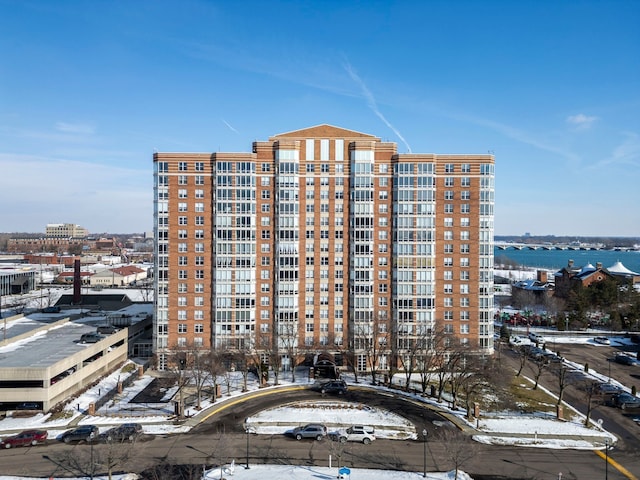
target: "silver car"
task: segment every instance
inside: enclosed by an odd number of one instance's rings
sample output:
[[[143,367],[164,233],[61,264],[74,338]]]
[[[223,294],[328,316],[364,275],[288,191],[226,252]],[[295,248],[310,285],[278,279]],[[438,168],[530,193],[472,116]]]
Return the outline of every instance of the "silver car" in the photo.
[[[304,426],[294,428],[290,433],[296,440],[300,440],[304,438],[313,438],[317,440],[322,440],[327,434],[327,429],[324,425],[320,424],[309,424]]]

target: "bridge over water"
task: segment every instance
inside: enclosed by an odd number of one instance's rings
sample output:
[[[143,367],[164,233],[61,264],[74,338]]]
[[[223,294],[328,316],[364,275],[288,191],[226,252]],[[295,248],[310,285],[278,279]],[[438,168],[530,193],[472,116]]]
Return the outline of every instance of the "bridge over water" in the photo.
[[[526,243],[504,242],[495,241],[494,243],[496,248],[500,250],[558,250],[581,251],[596,251],[600,250],[611,251],[632,251],[635,249],[631,247],[605,247],[601,245],[581,244],[544,244]]]

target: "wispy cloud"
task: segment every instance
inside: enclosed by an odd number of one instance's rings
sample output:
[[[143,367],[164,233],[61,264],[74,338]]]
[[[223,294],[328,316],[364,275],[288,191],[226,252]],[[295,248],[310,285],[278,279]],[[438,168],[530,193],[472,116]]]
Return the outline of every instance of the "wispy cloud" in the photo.
[[[585,130],[589,129],[598,118],[598,117],[594,116],[590,116],[580,113],[579,114],[566,117],[566,122],[576,130]]]
[[[574,163],[579,163],[581,159],[580,156],[568,150],[556,146],[540,140],[521,130],[512,126],[491,120],[470,115],[464,114],[447,114],[452,118],[467,121],[471,123],[489,128],[509,138],[545,151],[561,156]]]
[[[224,124],[232,131],[237,134],[239,134],[239,132],[225,120],[223,119],[221,119]]]
[[[634,132],[623,132],[624,139],[622,143],[616,146],[608,157],[595,164],[592,168],[596,169],[602,167],[615,165],[619,164],[624,165],[630,165],[634,167],[640,167],[640,136]]]
[[[345,61],[344,68],[351,78],[357,83],[361,90],[363,95],[366,100],[369,107],[404,143],[409,153],[411,153],[411,149],[408,143],[400,133],[385,117],[378,108],[375,98],[362,79],[356,73],[348,61]]]
[[[60,132],[74,134],[91,135],[95,133],[95,127],[85,124],[75,124],[63,122],[57,122],[55,125],[55,129]]]

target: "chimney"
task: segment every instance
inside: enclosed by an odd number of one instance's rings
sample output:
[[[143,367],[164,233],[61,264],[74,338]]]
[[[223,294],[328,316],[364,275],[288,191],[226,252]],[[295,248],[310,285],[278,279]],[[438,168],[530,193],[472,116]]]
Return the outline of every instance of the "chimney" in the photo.
[[[80,263],[80,259],[75,259],[74,264],[74,276],[73,295],[73,299],[72,303],[75,305],[81,304],[81,284]]]
[[[597,262],[596,264],[596,268],[598,269],[602,269],[602,264],[601,262]]]
[[[547,271],[542,270],[538,270],[537,273],[537,281],[538,281],[542,283],[547,283]]]
[[[574,260],[570,259],[568,262],[568,268],[572,268],[574,264]]]

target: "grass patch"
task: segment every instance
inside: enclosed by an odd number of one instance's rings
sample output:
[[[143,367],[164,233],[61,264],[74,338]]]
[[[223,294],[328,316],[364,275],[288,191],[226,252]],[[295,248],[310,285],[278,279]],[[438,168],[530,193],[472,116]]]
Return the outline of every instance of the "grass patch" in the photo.
[[[62,411],[52,412],[51,414],[46,420],[46,422],[58,420],[63,419],[68,419],[72,417],[73,415],[73,411],[67,410],[60,410]]]
[[[526,378],[513,376],[508,389],[508,393],[512,400],[523,413],[544,412],[555,412],[557,399],[552,396],[542,389],[533,390],[534,383]]]

